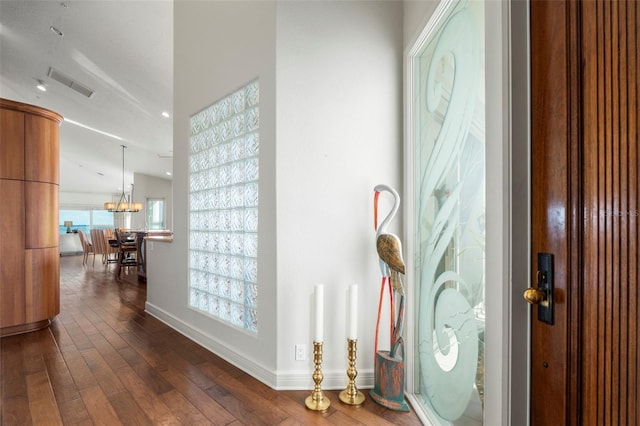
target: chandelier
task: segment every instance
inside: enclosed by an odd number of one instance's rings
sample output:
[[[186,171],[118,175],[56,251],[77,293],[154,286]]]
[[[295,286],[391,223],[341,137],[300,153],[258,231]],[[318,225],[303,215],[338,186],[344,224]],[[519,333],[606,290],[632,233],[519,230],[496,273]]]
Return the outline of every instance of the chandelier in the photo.
[[[125,145],[121,145],[122,149],[122,193],[117,203],[111,201],[104,203],[104,209],[110,212],[139,212],[142,208],[142,203],[132,202],[133,196],[133,185],[132,183],[131,197],[129,198],[125,195],[124,188],[124,175],[125,171],[124,164],[124,151],[126,147]]]

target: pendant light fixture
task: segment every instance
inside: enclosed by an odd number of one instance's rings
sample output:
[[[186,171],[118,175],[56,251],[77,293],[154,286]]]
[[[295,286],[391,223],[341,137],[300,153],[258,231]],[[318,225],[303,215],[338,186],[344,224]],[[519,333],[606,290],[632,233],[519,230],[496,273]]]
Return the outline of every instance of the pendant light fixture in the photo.
[[[124,162],[124,151],[126,147],[125,145],[121,145],[122,149],[122,193],[117,203],[112,202],[112,201],[104,203],[104,209],[110,212],[138,212],[143,208],[141,203],[132,202],[133,196],[133,184],[131,185],[132,187],[130,198],[127,198],[124,191],[124,175],[125,171]]]

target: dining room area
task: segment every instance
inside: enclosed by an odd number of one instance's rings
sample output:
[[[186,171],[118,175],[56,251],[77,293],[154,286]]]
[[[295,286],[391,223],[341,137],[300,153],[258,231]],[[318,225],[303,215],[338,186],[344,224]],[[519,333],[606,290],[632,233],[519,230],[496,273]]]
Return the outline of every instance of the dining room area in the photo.
[[[173,233],[169,230],[135,230],[117,229],[98,227],[89,229],[87,233],[82,227],[67,234],[60,234],[60,257],[72,255],[82,256],[82,266],[86,268],[102,268],[112,273],[113,279],[120,279],[124,273],[135,275],[139,281],[146,282],[146,271],[147,239],[165,241],[172,241]],[[61,241],[70,239],[74,242],[72,246]]]

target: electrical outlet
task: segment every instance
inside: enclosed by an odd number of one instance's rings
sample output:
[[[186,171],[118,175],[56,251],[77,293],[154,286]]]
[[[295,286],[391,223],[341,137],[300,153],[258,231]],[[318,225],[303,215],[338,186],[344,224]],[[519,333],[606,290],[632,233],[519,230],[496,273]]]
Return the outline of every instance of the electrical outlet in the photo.
[[[307,354],[306,345],[302,344],[296,344],[295,347],[295,360],[298,361],[303,361],[307,359]]]

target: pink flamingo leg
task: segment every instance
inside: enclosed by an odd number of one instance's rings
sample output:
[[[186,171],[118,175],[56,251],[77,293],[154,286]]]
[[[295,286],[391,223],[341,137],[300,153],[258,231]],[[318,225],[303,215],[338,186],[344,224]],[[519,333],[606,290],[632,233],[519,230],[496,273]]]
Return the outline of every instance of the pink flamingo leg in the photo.
[[[390,305],[390,331],[389,335],[390,339],[390,349],[393,345],[393,331],[395,327],[395,308],[394,293],[393,288],[391,284],[391,279],[390,277],[388,281],[389,285]]]
[[[383,300],[384,292],[386,277],[383,276],[382,279],[381,283],[381,287],[379,301],[378,311],[376,327],[374,345],[374,357],[377,352],[378,345],[379,327],[381,316],[382,304]]]

